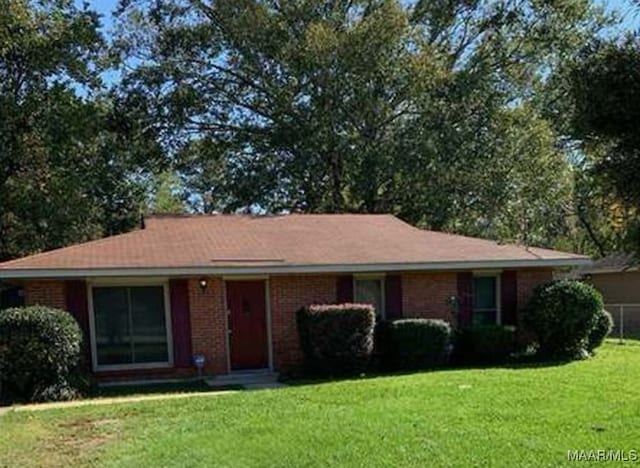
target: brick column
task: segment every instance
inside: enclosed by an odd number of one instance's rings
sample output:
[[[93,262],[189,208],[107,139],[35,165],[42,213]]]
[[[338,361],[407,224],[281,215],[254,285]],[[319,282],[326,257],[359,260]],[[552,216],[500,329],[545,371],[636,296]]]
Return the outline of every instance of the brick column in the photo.
[[[224,294],[224,281],[220,278],[208,278],[208,287],[203,291],[200,287],[198,278],[190,278],[189,283],[189,295],[192,349],[194,354],[203,354],[206,358],[204,372],[208,374],[224,374],[228,372],[226,343],[226,316]]]

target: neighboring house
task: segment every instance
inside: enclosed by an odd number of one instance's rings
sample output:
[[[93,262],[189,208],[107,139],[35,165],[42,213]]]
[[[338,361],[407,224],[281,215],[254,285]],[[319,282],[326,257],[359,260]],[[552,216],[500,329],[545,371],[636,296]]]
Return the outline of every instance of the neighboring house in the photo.
[[[220,215],[166,216],[146,217],[143,228],[133,232],[39,254],[0,264],[0,279],[23,287],[25,304],[41,304],[66,309],[76,317],[87,338],[87,351],[94,373],[102,379],[184,375],[193,374],[192,357],[197,353],[206,356],[205,373],[222,374],[241,369],[288,370],[302,362],[296,327],[296,310],[311,303],[360,302],[374,304],[381,318],[428,317],[445,319],[456,325],[475,323],[518,324],[518,310],[526,304],[535,285],[551,279],[554,269],[588,264],[590,260],[583,256],[544,249],[500,244],[491,241],[422,230],[411,226],[390,215],[293,215],[271,216]]]
[[[590,265],[579,268],[572,275],[585,279],[595,286],[603,295],[606,308],[613,315],[616,326],[613,335],[618,335],[622,332],[623,336],[640,337],[640,262],[633,254],[623,253],[617,253],[595,261]],[[620,323],[624,324],[621,331]]]

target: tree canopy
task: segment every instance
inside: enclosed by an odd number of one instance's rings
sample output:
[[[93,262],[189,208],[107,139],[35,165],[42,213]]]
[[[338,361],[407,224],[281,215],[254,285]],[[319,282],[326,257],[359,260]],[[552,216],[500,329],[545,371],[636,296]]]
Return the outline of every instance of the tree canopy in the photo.
[[[148,97],[166,148],[171,148],[187,189],[196,194],[197,209],[230,211],[255,206],[267,211],[338,212],[392,212],[415,224],[510,240],[550,245],[572,228],[566,217],[566,207],[571,205],[572,175],[566,155],[557,148],[555,129],[543,118],[535,98],[551,71],[573,55],[602,27],[604,19],[589,1],[540,2],[521,0],[511,2],[423,1],[219,1],[174,0],[161,2],[122,1],[119,12],[122,25],[118,45],[124,58],[134,56],[136,64],[122,83],[129,93]]]
[[[112,37],[102,36],[98,14],[72,0],[16,0],[0,12],[0,260],[132,229],[143,211],[366,212],[390,212],[420,227],[601,255],[623,246],[637,213],[638,184],[632,183],[638,151],[632,106],[637,99],[637,43],[595,46],[603,28],[615,21],[590,0],[492,2],[488,0],[119,0]]]
[[[574,119],[575,135],[590,143],[607,145],[606,157],[600,162],[600,168],[613,182],[621,198],[628,202],[640,207],[640,186],[636,177],[640,172],[640,134],[637,129],[640,118],[640,38],[630,38],[621,44],[601,43],[586,56],[573,73],[573,93],[576,104]]]
[[[6,259],[130,229],[139,218],[144,189],[136,178],[137,171],[148,171],[152,144],[138,147],[135,142],[142,137],[136,122],[117,110],[117,102],[106,95],[99,78],[106,45],[98,30],[98,15],[86,8],[76,7],[72,0],[33,2],[18,0],[6,3],[0,11],[0,149],[0,259]]]
[[[615,246],[640,251],[640,133],[637,126],[640,121],[640,37],[627,37],[623,42],[598,42],[586,49],[571,74],[571,93],[573,105],[572,124],[573,136],[581,141],[583,150],[589,153],[598,155],[587,168],[592,180],[592,187],[603,186],[609,193],[609,206],[604,208],[614,212],[621,228],[621,239]]]

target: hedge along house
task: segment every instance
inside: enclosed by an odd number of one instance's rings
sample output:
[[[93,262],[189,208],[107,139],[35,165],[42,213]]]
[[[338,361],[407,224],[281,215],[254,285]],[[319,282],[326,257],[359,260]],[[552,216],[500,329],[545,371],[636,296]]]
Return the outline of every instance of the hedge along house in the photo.
[[[497,323],[518,325],[518,310],[526,304],[535,286],[552,278],[554,269],[590,263],[587,257],[550,250],[512,245],[501,245],[491,241],[422,230],[409,225],[390,215],[293,215],[271,216],[222,215],[167,216],[146,217],[143,228],[132,232],[14,260],[0,264],[0,280],[22,286],[25,304],[39,304],[65,309],[75,316],[86,336],[87,357],[95,374],[103,379],[177,376],[194,374],[193,355],[202,354],[205,358],[205,374],[220,374],[249,369],[287,371],[301,362],[295,311],[312,303],[359,302],[373,304],[382,318],[421,317],[448,319],[453,325]]]

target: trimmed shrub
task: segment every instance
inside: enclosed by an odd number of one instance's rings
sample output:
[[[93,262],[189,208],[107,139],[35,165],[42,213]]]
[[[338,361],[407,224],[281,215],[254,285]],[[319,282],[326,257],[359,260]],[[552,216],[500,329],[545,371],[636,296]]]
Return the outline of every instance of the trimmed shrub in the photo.
[[[536,288],[523,316],[523,324],[535,334],[537,343],[539,347],[538,352],[544,358],[576,358],[584,355],[588,342],[588,337],[596,322],[598,313],[603,309],[603,302],[601,294],[593,287],[582,282],[567,280],[559,280],[540,285]]]
[[[613,319],[610,313],[603,309],[602,309],[597,313],[595,324],[591,330],[588,337],[587,350],[592,353],[600,346],[601,346],[607,336],[611,333],[613,326]]]
[[[380,326],[376,337],[380,342],[378,348],[384,368],[385,367],[397,370],[407,370],[433,368],[446,364],[450,355],[452,340],[452,330],[450,324],[443,320],[435,319],[412,318],[402,319],[386,322]]]
[[[458,330],[456,334],[456,338],[454,350],[454,359],[456,363],[465,364],[482,364],[501,363],[507,361],[516,350],[516,338],[515,327],[511,326],[489,325],[475,326]]]
[[[78,370],[81,354],[81,330],[73,317],[67,312],[42,306],[5,309],[0,312],[0,373],[4,399],[14,399],[36,401],[69,399],[75,397],[76,393],[69,384]]]
[[[68,382],[63,380],[57,383],[43,387],[39,387],[35,390],[31,399],[32,402],[67,401],[77,399],[81,397],[81,392],[75,387]]]
[[[297,316],[298,330],[307,370],[315,373],[328,374],[357,372],[363,370],[368,364],[372,354],[374,338],[375,312],[373,306],[366,304],[341,304],[337,305],[312,305],[299,310]]]

